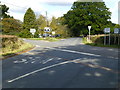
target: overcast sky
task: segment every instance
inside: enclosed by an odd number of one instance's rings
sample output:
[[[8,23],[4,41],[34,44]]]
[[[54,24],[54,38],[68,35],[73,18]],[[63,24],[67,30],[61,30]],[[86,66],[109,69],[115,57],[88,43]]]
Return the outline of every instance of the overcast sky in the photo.
[[[7,5],[9,8],[9,14],[15,18],[15,19],[19,19],[19,20],[23,21],[23,18],[26,11],[30,6],[34,11],[37,16],[41,15],[39,14],[45,15],[46,10],[48,14],[48,17],[51,18],[52,16],[59,17],[66,13],[67,13],[68,9],[69,11],[74,1],[77,1],[75,0],[1,0],[1,3]],[[120,1],[120,0],[104,0],[107,7],[111,9],[110,10],[112,13],[111,21],[114,23],[118,23],[118,1]]]

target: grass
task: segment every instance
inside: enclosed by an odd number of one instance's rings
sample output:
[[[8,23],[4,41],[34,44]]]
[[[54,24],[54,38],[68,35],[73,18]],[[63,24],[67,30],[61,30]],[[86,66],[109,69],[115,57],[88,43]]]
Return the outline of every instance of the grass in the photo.
[[[83,38],[83,43],[87,45],[95,46],[100,47],[105,47],[116,48],[120,48],[120,45],[107,45],[94,43],[91,41],[92,42],[87,42],[87,39],[85,38]]]
[[[20,48],[12,50],[8,50],[9,48],[8,47],[2,48],[2,52],[0,52],[1,58],[3,56],[7,56],[13,54],[26,50],[34,47],[34,46],[28,43],[25,43],[21,45]]]
[[[65,39],[63,38],[55,38],[51,37],[47,37],[45,38],[29,38],[27,39],[34,40],[43,40],[52,42],[57,41],[61,40],[59,39]]]

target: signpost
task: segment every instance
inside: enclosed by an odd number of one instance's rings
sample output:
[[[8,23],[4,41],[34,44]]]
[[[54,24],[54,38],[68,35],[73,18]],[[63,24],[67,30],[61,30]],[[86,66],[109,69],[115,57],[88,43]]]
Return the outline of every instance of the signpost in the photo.
[[[55,37],[55,31],[52,31],[52,37]]]
[[[52,35],[55,35],[55,31],[52,31]]]
[[[114,34],[119,34],[120,33],[120,29],[119,28],[115,28],[114,30]]]
[[[116,42],[116,34],[118,34],[118,46],[119,44],[119,40],[120,28],[115,28],[114,31],[115,36],[114,41],[114,45]]]
[[[90,40],[90,32],[91,26],[88,26],[89,32],[89,42]]]
[[[104,34],[105,32],[104,41],[104,45],[106,45],[106,33],[109,33],[109,46],[110,44],[110,28],[104,28]]]
[[[44,30],[44,32],[50,32],[51,30],[51,28],[49,27],[45,27]]]
[[[36,31],[36,29],[30,29],[30,34],[31,32],[34,38],[34,35]]]

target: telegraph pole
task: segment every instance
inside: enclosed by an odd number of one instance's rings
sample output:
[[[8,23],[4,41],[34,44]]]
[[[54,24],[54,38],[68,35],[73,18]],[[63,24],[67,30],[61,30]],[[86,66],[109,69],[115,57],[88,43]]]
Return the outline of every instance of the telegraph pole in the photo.
[[[48,23],[47,14],[47,10],[46,13],[46,18],[47,28],[49,26]]]

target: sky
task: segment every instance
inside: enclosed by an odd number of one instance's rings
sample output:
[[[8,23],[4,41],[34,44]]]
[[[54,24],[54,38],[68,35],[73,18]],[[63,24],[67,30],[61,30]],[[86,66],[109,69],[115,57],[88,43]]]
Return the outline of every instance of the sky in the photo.
[[[71,8],[72,4],[77,0],[1,0],[1,3],[4,4],[9,7],[9,15],[13,16],[15,19],[19,19],[19,20],[23,21],[23,18],[25,13],[28,8],[32,8],[32,9],[35,13],[37,17],[42,14],[42,15],[46,15],[46,11],[47,11],[47,15],[49,19],[53,16],[57,17],[55,18],[62,16],[68,12]],[[103,0],[108,8],[110,8],[111,13],[112,11],[111,20],[112,22],[118,24],[118,3],[120,0]]]

